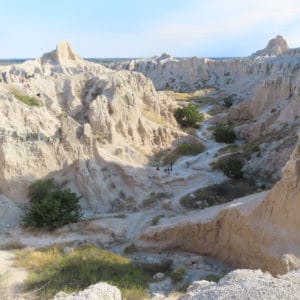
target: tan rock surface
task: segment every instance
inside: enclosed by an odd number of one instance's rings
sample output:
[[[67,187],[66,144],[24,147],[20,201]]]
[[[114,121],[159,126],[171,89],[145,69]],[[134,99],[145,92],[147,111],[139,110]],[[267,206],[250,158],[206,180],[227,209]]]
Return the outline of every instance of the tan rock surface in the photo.
[[[265,192],[238,199],[231,203],[206,209],[199,212],[191,213],[184,217],[178,217],[154,228],[146,230],[141,237],[141,246],[153,247],[157,249],[163,249],[178,248],[184,250],[203,254],[207,253],[237,267],[250,268],[260,268],[276,274],[299,268],[300,264],[300,241],[298,232],[299,224],[300,166],[299,144],[284,169],[282,178],[269,193]]]
[[[141,201],[150,194],[154,183],[150,178],[156,175],[154,168],[144,169],[144,164],[153,153],[152,151],[171,146],[176,141],[188,136],[178,130],[172,111],[176,105],[173,100],[163,94],[156,92],[151,81],[141,74],[125,71],[116,72],[97,64],[82,60],[75,54],[67,43],[63,42],[52,52],[45,54],[42,58],[16,65],[0,67],[0,75],[3,80],[0,84],[0,193],[19,203],[26,203],[28,185],[36,179],[48,177],[53,177],[65,187],[69,187],[83,197],[82,204],[84,209],[104,212],[111,209],[113,201],[120,199],[124,201],[129,198]],[[32,97],[41,102],[44,106],[29,106],[23,103],[14,96],[16,92],[24,96]]]

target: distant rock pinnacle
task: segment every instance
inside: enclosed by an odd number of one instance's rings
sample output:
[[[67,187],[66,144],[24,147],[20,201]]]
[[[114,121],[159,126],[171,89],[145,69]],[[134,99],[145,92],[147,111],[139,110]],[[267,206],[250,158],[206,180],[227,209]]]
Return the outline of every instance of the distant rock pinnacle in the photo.
[[[288,49],[288,46],[286,40],[280,35],[279,35],[274,38],[270,40],[265,48],[261,50],[259,50],[250,56],[252,59],[256,59],[262,57],[275,56],[279,55]]]
[[[78,55],[74,53],[69,44],[67,41],[63,41],[57,45],[56,50],[54,50],[48,53],[45,53],[42,57],[42,63],[60,64],[65,63],[69,61],[79,61],[81,60],[79,56]]]

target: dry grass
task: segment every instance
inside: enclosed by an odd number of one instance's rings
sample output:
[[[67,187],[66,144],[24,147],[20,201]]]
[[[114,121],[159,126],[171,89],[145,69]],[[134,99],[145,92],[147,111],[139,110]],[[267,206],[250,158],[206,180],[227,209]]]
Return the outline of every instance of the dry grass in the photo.
[[[259,191],[258,187],[257,187],[246,179],[236,179],[232,180],[228,180],[220,184],[216,184],[208,187],[197,190],[192,193],[185,196],[180,199],[180,204],[184,207],[190,209],[203,209],[207,207],[215,205],[222,204],[247,195],[252,194]]]
[[[92,245],[84,245],[77,248],[72,248],[65,254],[63,245],[58,245],[50,248],[35,250],[31,248],[16,250],[16,265],[29,270],[29,275],[25,283],[28,291],[36,290],[40,299],[49,299],[59,291],[63,291],[68,293],[81,290],[92,284],[94,284],[100,281],[104,281],[121,288],[123,299],[142,299],[147,296],[146,290],[148,282],[152,280],[153,274],[145,271],[142,265],[138,265],[134,263],[129,259],[98,248]]]
[[[9,241],[5,243],[0,245],[0,250],[10,250],[21,249],[25,247],[25,245],[24,245],[18,241],[12,240],[10,241]]]
[[[177,161],[180,157],[185,156],[193,156],[197,155],[201,153],[205,150],[205,146],[201,143],[199,142],[197,143],[185,143],[178,145],[175,149],[170,152],[165,156],[164,156],[162,160],[164,164],[168,164],[173,162],[173,163]]]
[[[165,91],[166,94],[171,97],[177,101],[194,101],[201,98],[205,98],[209,93],[215,90],[214,88],[204,88],[206,89],[201,89],[191,93],[186,93],[170,91]]]
[[[167,121],[163,117],[158,114],[157,114],[151,110],[147,109],[144,109],[142,112],[142,113],[144,117],[152,122],[156,123],[163,126],[168,127],[169,125]]]

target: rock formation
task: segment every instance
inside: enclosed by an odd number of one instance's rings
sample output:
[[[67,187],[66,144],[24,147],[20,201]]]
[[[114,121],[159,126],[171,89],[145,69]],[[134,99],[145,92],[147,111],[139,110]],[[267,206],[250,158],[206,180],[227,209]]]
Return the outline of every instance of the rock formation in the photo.
[[[82,60],[73,52],[67,43],[63,42],[53,51],[46,54],[41,58],[18,65],[0,67],[1,80],[0,87],[0,163],[0,193],[15,201],[19,204],[26,203],[28,185],[36,179],[54,176],[63,187],[69,187],[83,197],[82,204],[84,208],[99,211],[107,211],[111,209],[114,201],[121,202],[131,198],[141,200],[152,192],[155,183],[148,179],[155,174],[154,168],[144,169],[144,165],[153,150],[168,147],[187,135],[178,130],[172,111],[176,105],[172,100],[163,94],[156,92],[150,80],[137,73],[125,71],[116,72],[97,64]],[[24,99],[34,99],[40,106],[29,106],[23,103]]]
[[[69,295],[65,293],[61,292],[55,295],[54,299],[52,300],[83,300],[87,299],[92,300],[121,300],[121,294],[120,290],[116,287],[103,282],[101,282],[94,285],[92,285],[80,292]]]
[[[295,136],[300,127],[300,103],[299,99],[300,79],[299,49],[288,49],[286,41],[280,35],[269,41],[268,45],[264,50],[258,51],[256,57],[261,59],[242,58],[238,59],[218,60],[197,57],[182,59],[176,59],[165,55],[163,60],[159,57],[149,58],[114,64],[110,67],[117,69],[126,69],[140,72],[151,79],[158,90],[192,91],[205,87],[215,87],[219,92],[220,101],[227,95],[233,98],[234,105],[229,114],[228,120],[234,121],[240,125],[235,128],[240,137],[250,142],[254,142],[262,145],[263,150],[260,157],[252,159],[246,168],[249,174],[261,174],[262,179],[270,178],[274,181],[280,177],[280,169],[284,166],[296,143]],[[269,140],[276,141],[273,145]],[[263,170],[258,166],[264,166]]]
[[[253,195],[238,199],[231,203],[206,209],[199,212],[195,212],[183,217],[177,217],[153,228],[149,229],[140,237],[142,246],[153,247],[157,249],[179,249],[202,254],[209,254],[217,257],[226,262],[238,267],[260,268],[269,271],[274,274],[283,273],[300,267],[300,241],[298,231],[299,221],[300,169],[300,142],[283,170],[282,179],[273,187],[271,191]]]
[[[228,274],[217,283],[205,281],[200,281],[194,282],[189,288],[188,286],[187,294],[181,297],[180,300],[215,300],[220,299],[224,300],[237,299],[250,299],[254,300],[267,299],[279,300],[298,299],[300,298],[300,271],[292,272],[282,276],[274,277],[267,273],[263,273],[259,270],[236,270]]]
[[[286,40],[280,35],[279,35],[274,38],[270,40],[265,48],[254,53],[249,57],[252,59],[258,59],[262,58],[267,57],[277,56],[281,54],[288,49],[288,46]]]

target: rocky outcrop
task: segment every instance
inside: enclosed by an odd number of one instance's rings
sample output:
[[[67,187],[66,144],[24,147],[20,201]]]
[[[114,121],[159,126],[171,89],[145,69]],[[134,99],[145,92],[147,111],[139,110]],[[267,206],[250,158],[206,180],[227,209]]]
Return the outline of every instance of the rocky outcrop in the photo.
[[[300,241],[298,233],[299,223],[298,214],[299,210],[300,178],[300,149],[298,144],[284,170],[282,178],[273,188],[270,192],[265,192],[238,199],[229,204],[214,207],[190,214],[184,217],[177,217],[172,221],[147,230],[141,237],[141,246],[152,247],[159,249],[177,248],[202,254],[209,254],[217,257],[226,262],[238,267],[268,270],[274,274],[286,272],[300,267]]]
[[[56,294],[53,300],[83,300],[87,299],[92,300],[121,300],[121,294],[120,290],[116,287],[103,282],[101,282],[94,285],[92,285],[80,292],[69,295],[63,292]]]
[[[69,44],[67,41],[64,41],[57,45],[57,46],[56,50],[51,51],[53,52],[45,53],[41,58],[42,64],[48,63],[55,64],[63,64],[70,61],[75,61],[80,62],[81,60],[78,55],[74,53]]]
[[[278,36],[269,42],[266,48],[257,52],[250,58],[222,60],[215,60],[197,57],[182,59],[176,59],[167,55],[160,57],[148,58],[113,64],[113,68],[134,70],[142,73],[153,80],[155,87],[160,90],[193,91],[203,87],[212,86],[218,90],[218,97],[221,101],[226,95],[231,97],[235,105],[230,111],[227,121],[233,121],[239,125],[235,129],[239,136],[247,141],[262,144],[262,148],[268,150],[260,152],[260,157],[253,157],[246,170],[248,174],[260,174],[260,179],[264,181],[269,178],[274,182],[280,178],[280,172],[296,144],[295,134],[300,127],[300,103],[299,99],[300,79],[299,49],[289,49],[283,37]],[[276,139],[276,144],[270,144]],[[264,166],[263,170],[258,166]]]
[[[249,98],[261,80],[267,77],[272,73],[276,73],[278,66],[273,67],[273,63],[276,63],[272,58],[283,53],[285,57],[295,55],[294,51],[289,53],[287,44],[283,37],[279,36],[269,41],[266,48],[250,56],[262,58],[259,60],[255,60],[248,58],[217,60],[196,57],[181,59],[177,59],[165,54],[159,57],[147,58],[109,64],[110,67],[117,70],[124,69],[137,71],[142,73],[151,79],[158,90],[170,90],[186,92],[187,91],[193,91],[206,86],[214,86],[228,94],[236,94],[237,98]],[[287,68],[282,65],[278,68]]]
[[[236,270],[229,273],[217,283],[205,281],[195,281],[187,290],[187,294],[181,297],[180,300],[213,300],[248,299],[255,300],[266,299],[279,300],[300,299],[300,272],[298,271],[288,273],[282,276],[273,277],[268,273],[264,273],[259,270]]]
[[[278,56],[279,55],[286,51],[288,48],[288,46],[286,40],[280,35],[279,35],[270,40],[265,48],[254,53],[249,57],[252,59],[260,59],[266,57]]]
[[[141,74],[125,71],[116,72],[97,64],[82,60],[74,52],[65,41],[55,51],[45,54],[42,58],[16,65],[0,67],[0,75],[5,79],[0,84],[0,193],[19,203],[26,203],[28,185],[38,178],[53,177],[64,187],[69,187],[83,197],[81,201],[84,209],[98,211],[109,211],[115,202],[139,199],[141,201],[151,193],[151,187],[156,184],[150,178],[155,176],[155,170],[143,167],[153,152],[170,146],[180,140],[189,137],[178,129],[172,112],[176,105],[169,97],[155,91],[152,82]],[[42,105],[30,106],[22,102],[32,100]]]

